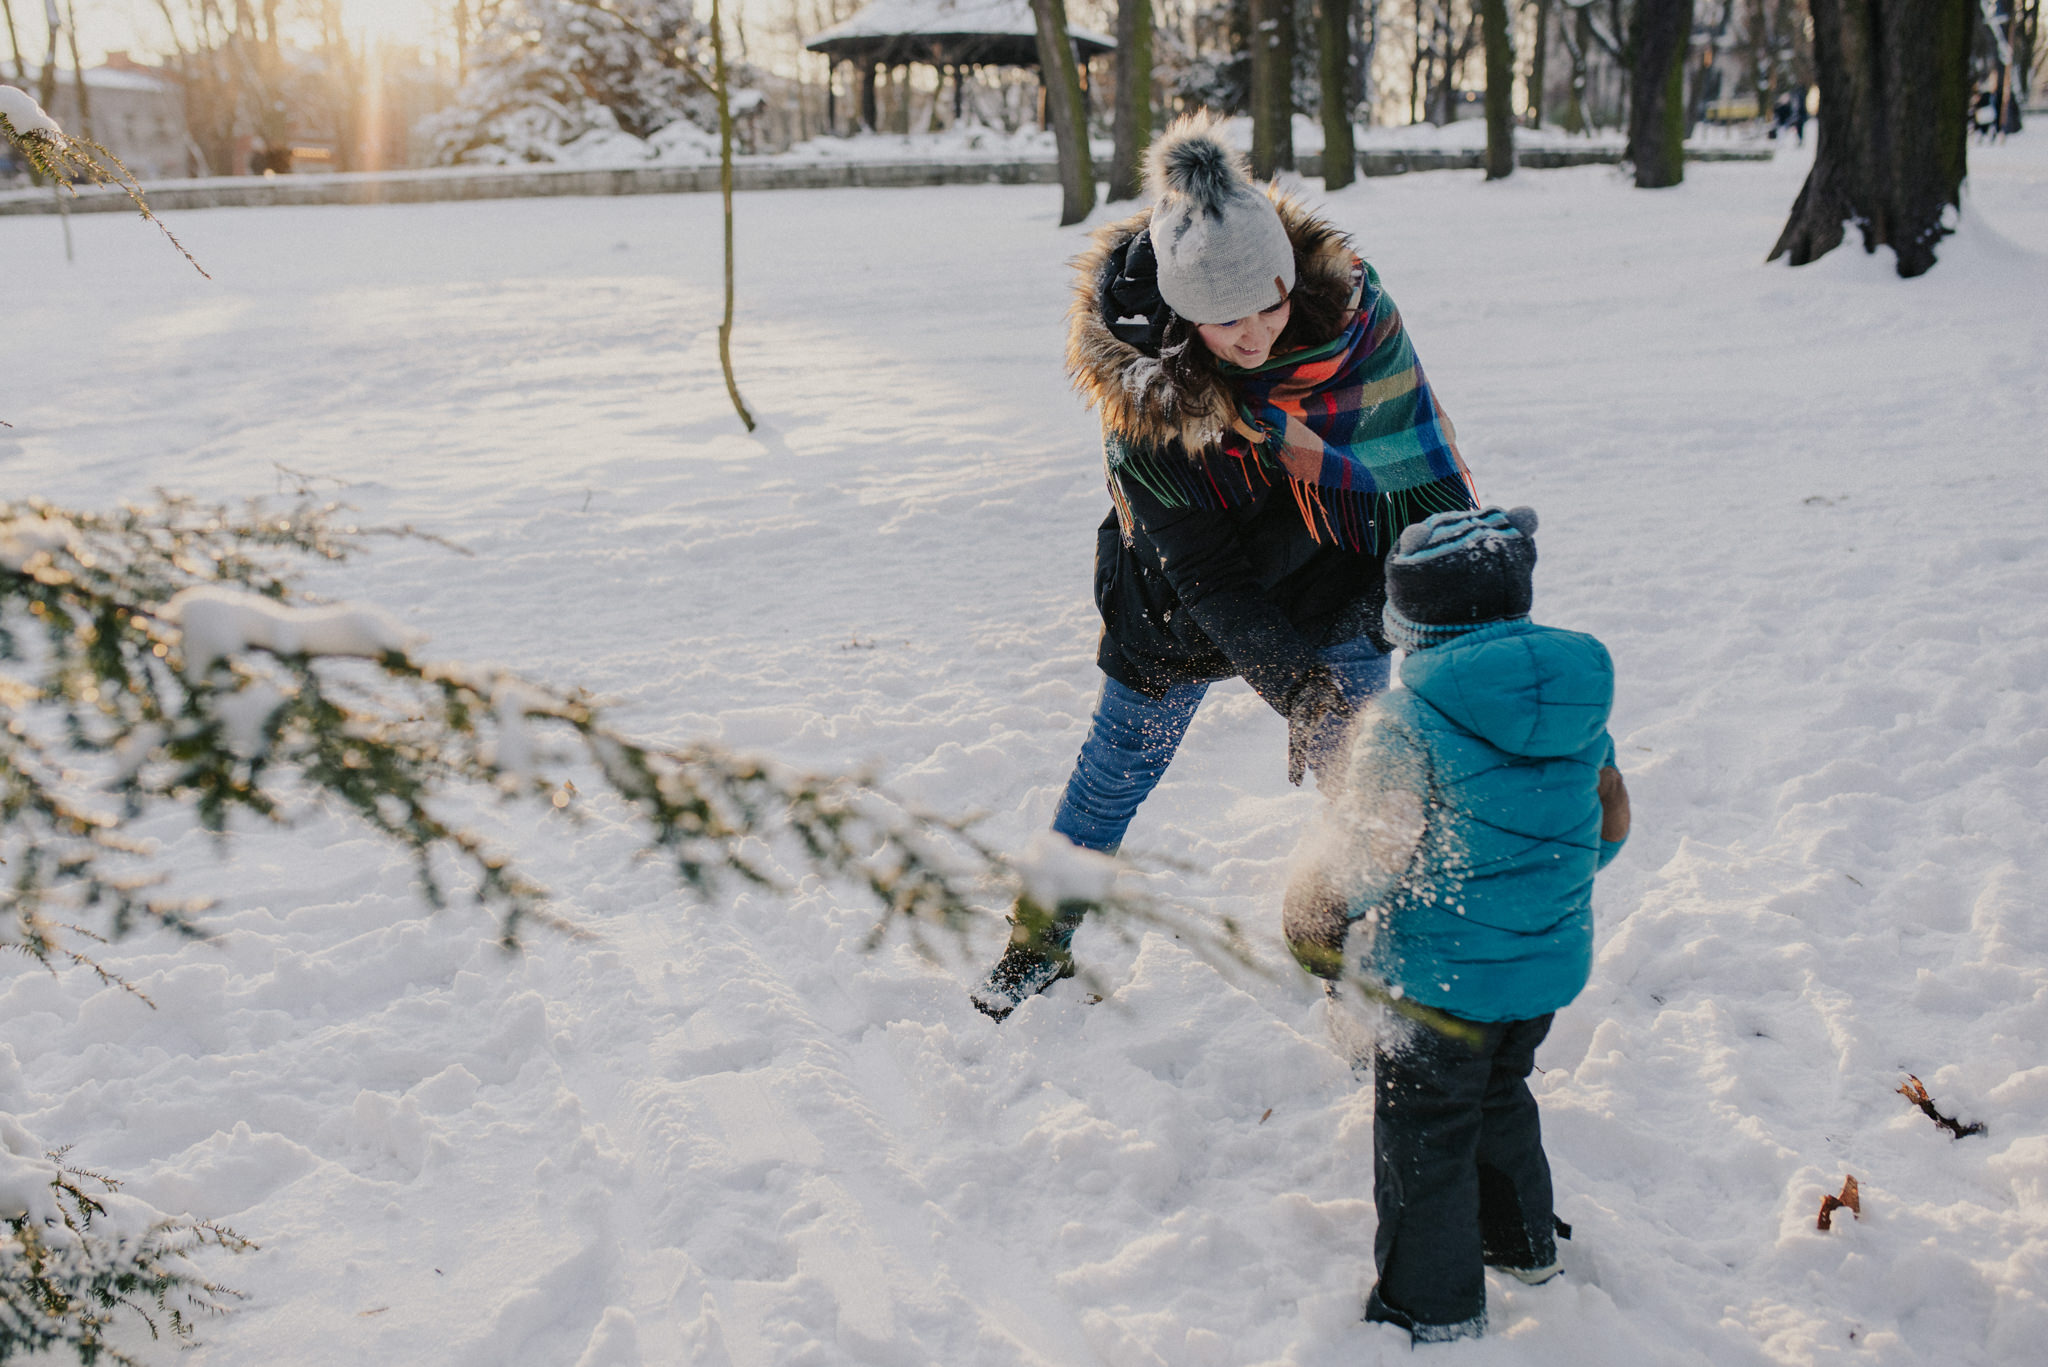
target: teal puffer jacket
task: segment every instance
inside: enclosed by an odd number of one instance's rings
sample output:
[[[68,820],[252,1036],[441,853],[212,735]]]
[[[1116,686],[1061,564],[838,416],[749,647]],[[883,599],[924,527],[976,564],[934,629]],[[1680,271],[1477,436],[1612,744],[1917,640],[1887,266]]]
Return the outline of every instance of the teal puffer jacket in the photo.
[[[1523,1020],[1553,1012],[1570,1002],[1588,981],[1592,954],[1591,892],[1595,874],[1621,846],[1600,838],[1599,770],[1615,760],[1606,725],[1613,697],[1613,667],[1605,646],[1589,635],[1515,621],[1488,626],[1405,658],[1400,671],[1405,688],[1385,695],[1363,718],[1354,745],[1349,808],[1360,850],[1378,852],[1381,867],[1349,881],[1349,914],[1369,935],[1350,942],[1362,948],[1362,969],[1419,1002],[1476,1021]]]

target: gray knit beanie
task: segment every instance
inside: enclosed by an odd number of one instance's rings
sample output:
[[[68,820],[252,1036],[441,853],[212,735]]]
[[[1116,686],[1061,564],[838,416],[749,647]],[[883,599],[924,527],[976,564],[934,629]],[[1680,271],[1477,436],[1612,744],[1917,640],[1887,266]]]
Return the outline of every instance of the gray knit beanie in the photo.
[[[1282,302],[1296,281],[1294,253],[1284,225],[1272,201],[1253,186],[1241,156],[1221,140],[1207,114],[1182,117],[1154,142],[1147,156],[1147,190],[1155,199],[1149,231],[1157,266],[1157,289],[1169,307],[1184,319],[1199,324],[1234,322]]]

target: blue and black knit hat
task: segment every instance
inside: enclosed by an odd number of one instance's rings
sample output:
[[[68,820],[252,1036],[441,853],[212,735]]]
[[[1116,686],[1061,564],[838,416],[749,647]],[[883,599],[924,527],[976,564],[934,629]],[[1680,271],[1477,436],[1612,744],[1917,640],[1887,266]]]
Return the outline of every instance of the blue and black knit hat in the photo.
[[[1412,651],[1438,644],[1488,624],[1526,618],[1533,602],[1532,575],[1537,556],[1533,535],[1538,525],[1537,513],[1527,506],[1506,510],[1491,506],[1483,509],[1441,512],[1406,528],[1387,559],[1385,573],[1388,598],[1383,627],[1390,642]]]

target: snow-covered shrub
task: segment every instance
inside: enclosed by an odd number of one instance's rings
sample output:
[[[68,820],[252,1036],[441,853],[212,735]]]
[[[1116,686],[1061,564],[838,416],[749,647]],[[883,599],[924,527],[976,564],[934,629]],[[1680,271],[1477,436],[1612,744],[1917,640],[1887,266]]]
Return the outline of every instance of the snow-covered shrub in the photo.
[[[453,105],[435,117],[429,131],[437,162],[512,163],[575,160],[563,150],[594,133],[617,132],[644,141],[681,121],[710,133],[718,124],[710,71],[709,31],[685,0],[508,0],[477,40],[470,69]],[[735,70],[735,84],[746,84],[750,73]]]
[[[239,1294],[206,1278],[186,1256],[207,1245],[238,1252],[253,1245],[230,1229],[209,1223],[170,1219],[141,1202],[119,1195],[115,1179],[65,1164],[63,1150],[48,1151],[13,1118],[0,1113],[0,1362],[67,1346],[84,1365],[104,1360],[129,1366],[137,1361],[108,1340],[124,1318],[142,1324],[153,1338],[168,1337],[184,1346],[192,1343],[194,1318],[222,1313]]]

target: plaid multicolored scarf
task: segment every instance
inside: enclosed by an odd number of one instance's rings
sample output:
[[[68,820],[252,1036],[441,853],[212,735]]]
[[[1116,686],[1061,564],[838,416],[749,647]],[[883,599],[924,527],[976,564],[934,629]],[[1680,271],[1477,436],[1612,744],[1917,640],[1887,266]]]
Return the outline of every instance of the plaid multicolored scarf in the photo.
[[[1349,321],[1337,337],[1320,346],[1288,353],[1250,371],[1220,364],[1238,394],[1238,419],[1218,451],[1188,455],[1139,447],[1105,432],[1105,451],[1111,489],[1127,536],[1133,521],[1117,477],[1133,480],[1169,507],[1229,508],[1247,500],[1278,478],[1286,478],[1312,539],[1375,555],[1384,554],[1404,527],[1433,513],[1476,507],[1470,474],[1457,449],[1454,431],[1422,372],[1395,306],[1369,264],[1356,262]]]

